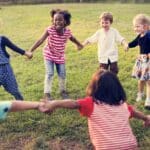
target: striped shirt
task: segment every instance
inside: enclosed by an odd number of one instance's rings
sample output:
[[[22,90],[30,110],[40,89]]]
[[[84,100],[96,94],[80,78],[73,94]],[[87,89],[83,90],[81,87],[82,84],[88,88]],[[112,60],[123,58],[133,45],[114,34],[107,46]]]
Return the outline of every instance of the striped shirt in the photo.
[[[43,55],[44,55],[44,59],[52,61],[55,63],[60,64],[64,64],[65,62],[65,53],[64,53],[67,40],[72,36],[70,29],[65,28],[64,31],[63,35],[59,35],[56,30],[54,26],[50,27],[49,28],[48,26],[47,31],[49,35],[48,36],[47,43],[44,48]]]
[[[114,106],[102,103],[101,104],[97,104],[93,102],[92,98],[88,97],[87,98],[78,100],[78,102],[80,106],[80,113],[85,116],[88,117],[88,125],[90,137],[93,144],[96,150],[136,150],[137,148],[137,144],[136,139],[132,132],[132,130],[129,124],[129,118],[131,117],[132,111],[132,107],[127,105],[126,103],[122,104],[118,106]]]

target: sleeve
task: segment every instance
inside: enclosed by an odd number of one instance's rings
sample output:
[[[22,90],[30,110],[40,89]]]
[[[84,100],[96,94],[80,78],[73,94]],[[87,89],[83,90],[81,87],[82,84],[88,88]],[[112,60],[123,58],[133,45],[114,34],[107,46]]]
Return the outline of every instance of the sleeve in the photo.
[[[121,43],[125,38],[121,36],[118,30],[115,30],[116,34],[115,38],[116,37],[115,41],[116,40],[117,43],[118,41],[121,45]]]
[[[139,34],[135,39],[128,44],[129,48],[132,48],[138,46],[138,44]]]
[[[81,115],[86,117],[90,117],[91,113],[92,115],[94,104],[92,98],[88,97],[86,98],[77,100],[77,102],[79,105],[80,106],[79,111]]]
[[[0,119],[5,119],[7,115],[7,114],[9,111],[11,107],[12,103],[11,101],[4,101],[0,102]]]
[[[127,104],[128,109],[130,113],[130,118],[134,117],[133,116],[133,106]]]
[[[22,55],[26,54],[25,53],[25,50],[22,50],[22,49],[18,47],[7,38],[4,36],[3,35],[3,40],[4,46],[6,46],[13,50],[14,51],[21,54]]]
[[[85,40],[88,41],[90,43],[94,43],[98,42],[98,40],[100,32],[98,31],[90,37]]]

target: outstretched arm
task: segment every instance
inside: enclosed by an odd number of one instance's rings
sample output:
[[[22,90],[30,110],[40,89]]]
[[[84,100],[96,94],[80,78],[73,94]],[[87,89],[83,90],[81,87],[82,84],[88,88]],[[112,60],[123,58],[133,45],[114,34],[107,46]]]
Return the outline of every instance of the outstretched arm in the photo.
[[[78,50],[80,50],[84,47],[83,46],[75,37],[71,36],[70,39],[71,41],[77,45]]]
[[[20,111],[34,109],[38,109],[40,104],[41,103],[43,102],[39,102],[27,101],[12,101],[12,103],[11,107],[9,111],[11,112],[15,112]]]
[[[132,113],[132,117],[139,119],[144,121],[144,125],[146,126],[150,126],[150,115],[145,115],[145,114],[141,112],[136,110],[136,109],[133,108]]]
[[[32,58],[32,53],[28,51],[26,51],[20,48],[14,44],[14,43],[4,36],[2,38],[2,48],[4,51],[7,56],[7,53],[5,48],[6,46],[10,48],[12,50],[22,55],[24,55],[28,57],[29,59]]]
[[[1,44],[2,48],[6,54],[6,50],[5,47],[7,47],[16,52],[22,55],[26,54],[25,53],[25,50],[22,49],[17,46],[10,40],[6,37],[4,36],[2,36],[2,40]]]
[[[60,100],[46,101],[48,100],[42,101],[45,103],[40,104],[39,108],[41,112],[49,113],[53,111],[58,108],[63,108],[74,109],[78,109],[80,107],[78,103],[77,102],[77,101],[69,99],[65,99],[67,100]]]
[[[32,52],[37,48],[45,41],[48,36],[48,34],[47,29],[43,34],[33,45],[30,49],[31,53]]]

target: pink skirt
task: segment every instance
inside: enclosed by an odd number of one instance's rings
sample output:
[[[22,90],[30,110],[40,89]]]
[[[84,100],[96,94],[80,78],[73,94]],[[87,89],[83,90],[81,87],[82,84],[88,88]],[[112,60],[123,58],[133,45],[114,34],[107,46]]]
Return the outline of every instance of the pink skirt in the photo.
[[[150,57],[148,55],[144,54],[140,55],[139,55],[136,60],[134,67],[133,66],[132,77],[133,77],[139,80],[150,80]]]

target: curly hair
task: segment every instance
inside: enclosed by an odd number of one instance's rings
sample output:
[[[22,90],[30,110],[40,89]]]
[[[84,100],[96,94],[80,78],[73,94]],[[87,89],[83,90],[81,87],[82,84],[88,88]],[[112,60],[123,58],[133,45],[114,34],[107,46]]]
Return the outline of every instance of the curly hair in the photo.
[[[66,23],[65,26],[67,26],[71,24],[71,14],[66,10],[56,9],[54,9],[50,11],[50,14],[52,18],[52,22],[53,20],[53,18],[55,14],[62,14]]]

